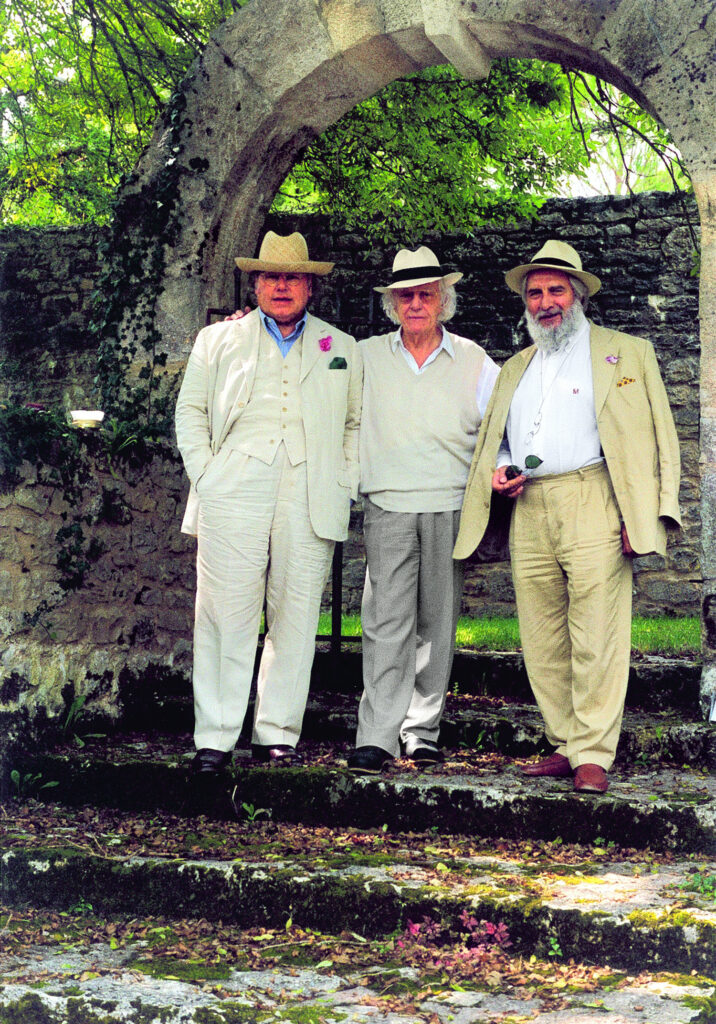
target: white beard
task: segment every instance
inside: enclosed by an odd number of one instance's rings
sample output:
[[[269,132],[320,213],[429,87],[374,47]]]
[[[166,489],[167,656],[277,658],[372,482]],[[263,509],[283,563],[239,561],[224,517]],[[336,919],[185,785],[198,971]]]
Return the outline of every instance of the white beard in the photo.
[[[539,350],[548,355],[559,351],[568,341],[583,325],[587,320],[581,302],[576,298],[571,307],[563,313],[561,322],[555,327],[542,326],[537,318],[525,309],[525,317],[528,333]]]

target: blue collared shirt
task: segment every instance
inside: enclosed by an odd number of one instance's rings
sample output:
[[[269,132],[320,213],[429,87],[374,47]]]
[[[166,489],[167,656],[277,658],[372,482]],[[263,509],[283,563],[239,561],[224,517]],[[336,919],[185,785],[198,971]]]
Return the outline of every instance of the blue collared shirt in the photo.
[[[284,358],[287,356],[292,346],[302,333],[305,327],[307,316],[306,312],[297,323],[293,331],[286,337],[282,336],[281,332],[275,320],[262,312],[261,314],[262,320],[267,331],[276,342]]]

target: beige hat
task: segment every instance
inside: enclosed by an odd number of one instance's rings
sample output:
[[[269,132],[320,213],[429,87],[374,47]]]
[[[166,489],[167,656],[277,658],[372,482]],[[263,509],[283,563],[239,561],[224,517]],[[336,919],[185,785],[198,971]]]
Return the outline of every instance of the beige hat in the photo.
[[[281,236],[269,229],[262,242],[258,259],[242,257],[236,258],[235,262],[242,271],[265,271],[283,273],[309,273],[321,276],[329,274],[333,269],[335,263],[313,261],[309,260],[307,243],[303,235],[297,232],[287,236]]]
[[[392,269],[393,279],[386,287],[375,287],[374,290],[381,293],[400,288],[407,288],[443,279],[446,285],[453,285],[464,276],[459,272],[446,273],[441,267],[437,257],[427,246],[421,246],[415,252],[405,249],[400,249],[394,260]]]
[[[530,272],[543,269],[555,269],[574,276],[584,282],[588,289],[588,294],[592,297],[601,287],[601,280],[594,275],[582,270],[582,261],[576,250],[566,243],[556,240],[548,240],[529,264],[523,264],[512,269],[505,274],[505,280],[510,289],[520,294],[522,293],[522,284],[525,277]]]

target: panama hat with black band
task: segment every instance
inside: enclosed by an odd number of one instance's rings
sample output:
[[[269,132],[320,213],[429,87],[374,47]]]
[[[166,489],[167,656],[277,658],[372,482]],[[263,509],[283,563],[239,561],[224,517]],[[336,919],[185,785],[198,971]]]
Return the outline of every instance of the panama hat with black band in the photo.
[[[523,264],[512,269],[505,274],[505,280],[509,288],[521,295],[524,278],[530,273],[536,271],[550,269],[559,271],[575,277],[582,281],[587,287],[589,296],[596,294],[601,288],[601,282],[599,278],[588,272],[582,270],[582,261],[576,250],[566,243],[556,240],[548,240],[529,264]]]
[[[455,285],[464,275],[459,272],[447,272],[442,268],[436,255],[427,246],[421,246],[414,252],[407,249],[402,249],[398,251],[393,262],[391,282],[385,286],[378,286],[373,289],[381,294],[395,289],[410,288],[437,281],[443,281],[446,286]]]

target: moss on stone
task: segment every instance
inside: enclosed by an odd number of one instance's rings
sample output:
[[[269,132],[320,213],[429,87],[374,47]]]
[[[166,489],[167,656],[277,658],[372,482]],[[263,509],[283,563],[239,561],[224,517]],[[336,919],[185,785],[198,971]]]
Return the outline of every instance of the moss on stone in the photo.
[[[179,959],[169,956],[158,956],[149,960],[138,958],[131,961],[129,967],[151,977],[177,980],[190,982],[203,981],[220,981],[228,979],[231,975],[231,968],[224,964],[218,963],[208,963],[202,960]]]
[[[663,912],[647,911],[641,910],[633,912],[627,916],[630,923],[636,927],[659,931],[664,929],[695,930],[698,934],[698,941],[716,945],[716,924],[711,921],[706,921],[696,916],[685,909],[675,909]]]

